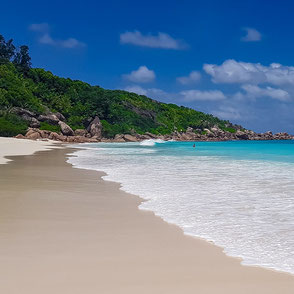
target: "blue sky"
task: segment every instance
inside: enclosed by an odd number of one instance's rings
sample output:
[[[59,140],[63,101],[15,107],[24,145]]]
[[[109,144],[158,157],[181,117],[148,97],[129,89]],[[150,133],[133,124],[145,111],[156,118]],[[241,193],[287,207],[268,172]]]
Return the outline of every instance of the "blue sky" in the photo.
[[[111,1],[52,1],[46,3],[39,1],[15,1],[13,5],[6,2],[1,4],[0,33],[7,38],[13,38],[18,45],[29,44],[33,66],[47,69],[58,75],[81,80],[110,89],[125,89],[149,96],[158,100],[183,105],[213,114],[256,131],[286,131],[294,133],[294,40],[293,1],[257,1],[211,1]]]

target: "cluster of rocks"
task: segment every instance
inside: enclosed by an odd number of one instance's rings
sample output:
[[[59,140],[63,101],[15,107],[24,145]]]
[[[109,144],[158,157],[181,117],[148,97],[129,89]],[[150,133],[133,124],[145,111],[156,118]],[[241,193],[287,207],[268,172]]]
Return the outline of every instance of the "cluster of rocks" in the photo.
[[[78,135],[79,134],[75,135],[68,136],[61,134],[63,133],[58,133],[46,130],[41,130],[37,128],[29,128],[25,135],[20,134],[16,136],[16,138],[21,139],[42,140],[51,140],[63,142],[74,143],[79,143],[96,142],[100,142],[101,140],[94,137],[89,137]]]
[[[252,131],[248,130],[238,130],[234,133],[222,130],[216,126],[212,127],[214,128],[209,129],[205,129],[201,132],[195,132],[192,128],[188,128],[185,132],[175,132],[171,135],[170,139],[178,141],[217,141],[240,140],[290,140],[294,139],[294,136],[290,135],[287,133],[280,133],[274,134],[270,131],[263,133],[256,133]]]
[[[25,109],[19,108],[14,108],[13,112],[29,122],[30,127],[25,135],[18,135],[17,138],[24,138],[36,140],[41,139],[47,139],[65,142],[73,142],[77,143],[92,142],[136,142],[151,139],[156,139],[180,141],[217,141],[240,140],[289,140],[294,139],[294,136],[284,133],[280,133],[274,134],[270,131],[263,133],[256,133],[250,130],[238,129],[234,132],[225,131],[216,126],[209,129],[197,130],[190,127],[184,132],[175,131],[168,135],[157,135],[147,132],[144,134],[138,134],[134,131],[129,134],[117,134],[113,139],[102,138],[102,125],[99,118],[97,116],[90,120],[87,128],[74,130],[65,122],[66,120],[64,116],[60,113],[55,113],[49,112],[46,114],[38,115]],[[42,121],[52,125],[59,125],[61,132],[59,133],[39,129]]]
[[[282,132],[274,134],[270,131],[263,133],[255,133],[247,138],[250,140],[293,140],[294,138],[294,136],[289,134],[285,132]]]
[[[197,130],[195,131],[194,129],[189,127],[185,132],[181,132],[175,131],[169,135],[156,135],[149,133],[145,133],[144,135],[136,134],[135,133],[131,135],[119,134],[114,137],[114,139],[102,139],[102,141],[107,142],[136,142],[148,139],[160,139],[164,140],[185,141],[218,141],[241,140],[293,140],[294,136],[290,135],[287,133],[281,133],[273,134],[272,132],[258,133],[248,130],[238,130],[234,133],[222,130],[215,125],[212,129]]]
[[[12,111],[19,116],[25,120],[29,122],[30,127],[24,136],[20,134],[15,137],[18,138],[23,138],[35,140],[42,139],[48,139],[57,141],[82,143],[87,142],[97,142],[101,141],[102,135],[102,124],[97,116],[92,120],[90,122],[87,129],[78,129],[74,131],[65,121],[65,117],[60,113],[55,113],[49,112],[45,114],[38,115],[32,112],[22,108],[15,107]],[[55,125],[60,127],[61,133],[45,130],[40,130],[41,122],[45,122],[51,125]]]
[[[31,111],[18,107],[14,107],[11,111],[25,120],[28,121],[30,127],[33,128],[39,128],[41,124],[41,122],[46,122],[53,125],[57,125],[60,121],[64,122],[65,121],[65,117],[60,113],[59,112],[55,113],[49,112],[45,115],[41,114],[39,115]]]
[[[64,142],[75,143],[100,142],[138,142],[150,139],[156,139],[180,141],[217,141],[240,140],[293,140],[294,136],[284,133],[273,134],[272,132],[260,133],[260,134],[247,130],[243,131],[239,130],[234,133],[226,132],[217,128],[206,129],[201,133],[196,133],[189,127],[186,132],[178,132],[176,131],[169,135],[155,135],[151,133],[139,134],[134,133],[132,134],[118,134],[113,138],[102,138],[101,133],[102,127],[98,118],[95,118],[87,129],[80,129],[70,132],[70,135],[64,135],[69,133],[66,127],[62,128],[63,133],[58,133],[45,130],[41,130],[37,128],[29,128],[25,136],[21,135],[16,136],[16,138],[22,138],[35,140],[42,139],[46,139]]]

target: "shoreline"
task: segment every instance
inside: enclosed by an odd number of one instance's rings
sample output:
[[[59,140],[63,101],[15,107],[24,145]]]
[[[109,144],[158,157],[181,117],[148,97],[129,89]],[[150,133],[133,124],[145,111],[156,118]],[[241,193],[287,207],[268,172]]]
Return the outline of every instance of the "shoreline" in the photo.
[[[182,230],[175,225],[166,222],[152,212],[137,209],[142,201],[140,197],[121,191],[118,183],[106,181],[101,178],[106,173],[75,168],[65,161],[72,149],[66,148],[38,152],[28,156],[10,156],[11,162],[1,166],[1,181],[3,185],[4,197],[2,197],[0,231],[3,241],[0,245],[1,276],[5,278],[0,288],[8,293],[35,293],[96,293],[100,290],[104,293],[166,293],[193,293],[197,290],[204,293],[247,293],[251,290],[257,293],[292,293],[294,285],[294,277],[290,274],[281,273],[273,270],[241,265],[239,258],[229,257],[222,252],[222,248],[208,241],[184,235]],[[12,178],[23,174],[16,185]],[[16,279],[18,283],[14,285]]]
[[[259,265],[250,265],[242,264],[242,261],[244,261],[243,257],[231,255],[227,254],[224,247],[216,244],[213,240],[210,240],[203,237],[191,234],[185,233],[184,231],[178,224],[170,222],[164,219],[164,218],[157,214],[153,211],[149,209],[146,209],[140,208],[140,204],[143,202],[149,201],[140,196],[132,193],[127,192],[124,190],[121,182],[117,182],[112,180],[108,180],[104,179],[104,177],[109,175],[104,171],[100,170],[96,170],[84,168],[77,167],[74,165],[68,162],[68,158],[74,153],[67,154],[66,161],[66,162],[70,164],[73,168],[84,170],[95,171],[93,172],[101,173],[100,177],[104,181],[112,183],[117,184],[119,185],[119,189],[123,192],[138,198],[140,202],[138,206],[138,210],[152,213],[154,216],[160,219],[164,222],[168,224],[176,227],[180,229],[184,237],[193,238],[202,242],[203,241],[216,247],[220,249],[221,249],[222,253],[226,255],[228,258],[232,258],[237,260],[239,261],[241,266],[248,267],[257,268],[277,273],[281,274],[285,274],[290,276],[294,278],[294,273],[293,273]],[[86,150],[81,147],[79,150]],[[220,141],[215,141],[218,142]]]
[[[203,240],[212,244],[222,249],[223,252],[226,256],[240,260],[240,265],[247,267],[254,267],[272,271],[279,273],[283,273],[294,277],[294,273],[292,269],[283,267],[286,263],[281,260],[280,259],[281,263],[268,263],[263,260],[259,258],[252,259],[252,256],[248,255],[246,251],[242,250],[242,247],[233,247],[227,246],[231,244],[222,243],[220,239],[212,238],[216,235],[212,236],[205,234],[199,235],[199,230],[192,233],[187,232],[183,223],[174,221],[165,214],[161,212],[157,211],[153,204],[152,208],[148,207],[148,203],[144,208],[144,204],[138,206],[138,209],[154,213],[155,216],[158,217],[167,223],[174,225],[181,229],[181,230],[185,236],[193,237],[197,239]],[[137,196],[143,202],[147,202],[153,199],[149,192],[149,197],[145,198],[146,196],[143,191],[136,193],[136,189],[130,189],[130,184],[128,187],[128,180],[123,178],[121,174],[120,177],[115,177],[115,170],[110,169],[108,174],[106,166],[104,170],[101,167],[90,164],[88,168],[87,168],[82,159],[82,165],[80,168],[80,163],[73,161],[67,160],[67,162],[71,163],[73,167],[86,170],[91,170],[105,173],[105,175],[101,177],[106,181],[120,184],[120,190],[133,195]],[[83,150],[88,150],[84,148],[80,143],[77,148],[80,148],[76,151]],[[134,187],[138,185],[133,181]],[[75,151],[72,155],[75,157]],[[143,190],[146,191],[146,185]],[[291,265],[291,263],[289,262],[286,264]],[[140,192],[143,192],[142,193],[140,197]],[[129,146],[133,146],[131,143]],[[233,250],[229,250],[233,248]]]

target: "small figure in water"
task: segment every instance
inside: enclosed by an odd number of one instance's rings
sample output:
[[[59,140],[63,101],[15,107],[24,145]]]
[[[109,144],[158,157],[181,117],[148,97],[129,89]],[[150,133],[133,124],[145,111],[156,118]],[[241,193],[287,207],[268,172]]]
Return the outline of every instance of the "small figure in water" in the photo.
[[[196,146],[194,142],[193,147],[194,149]]]

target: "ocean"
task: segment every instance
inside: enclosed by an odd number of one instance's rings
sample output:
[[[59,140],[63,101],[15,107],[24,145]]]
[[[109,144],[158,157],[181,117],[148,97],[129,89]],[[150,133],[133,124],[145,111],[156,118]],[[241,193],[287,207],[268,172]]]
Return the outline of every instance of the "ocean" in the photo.
[[[152,211],[166,221],[182,228],[185,234],[206,239],[223,248],[226,255],[242,258],[242,264],[264,267],[294,274],[294,141],[241,141],[219,142],[195,142],[197,147],[193,147],[194,142],[167,142],[159,140],[147,140],[140,143],[93,143],[74,146],[82,148],[74,152],[68,160],[74,167],[102,171],[107,174],[103,179],[121,183],[123,190],[139,196],[147,201],[142,202],[139,208]]]

